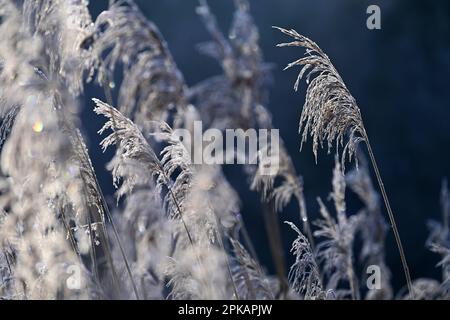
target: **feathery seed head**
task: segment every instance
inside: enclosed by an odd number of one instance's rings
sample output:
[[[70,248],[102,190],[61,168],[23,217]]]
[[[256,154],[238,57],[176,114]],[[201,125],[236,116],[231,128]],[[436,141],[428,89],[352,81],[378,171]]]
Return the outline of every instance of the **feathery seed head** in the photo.
[[[277,27],[273,27],[296,40],[291,42],[278,44],[277,47],[296,46],[306,48],[305,56],[287,65],[286,69],[299,65],[301,69],[293,89],[297,90],[301,79],[305,78],[308,85],[305,102],[300,119],[299,131],[302,135],[302,146],[307,140],[309,134],[313,140],[313,152],[317,161],[318,148],[326,142],[330,153],[333,143],[337,143],[335,147],[344,146],[341,159],[343,170],[346,157],[350,160],[355,153],[357,143],[366,140],[366,135],[359,107],[329,58],[315,42],[293,30],[288,30]]]

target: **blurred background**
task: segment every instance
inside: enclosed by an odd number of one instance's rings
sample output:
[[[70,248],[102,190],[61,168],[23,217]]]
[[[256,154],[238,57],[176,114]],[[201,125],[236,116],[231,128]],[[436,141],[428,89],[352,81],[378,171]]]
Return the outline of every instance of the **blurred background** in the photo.
[[[297,169],[304,179],[308,211],[312,220],[318,217],[317,195],[326,200],[331,188],[331,180],[334,157],[323,151],[316,166],[309,142],[299,153],[300,141],[298,123],[305,93],[304,81],[296,94],[293,90],[293,84],[297,76],[296,70],[282,71],[285,65],[303,55],[303,50],[296,48],[276,49],[275,44],[288,40],[280,32],[272,29],[273,25],[294,29],[316,41],[331,59],[358,103],[387,189],[405,249],[412,277],[439,277],[440,271],[436,267],[439,257],[427,251],[424,246],[428,232],[425,221],[440,218],[439,194],[442,178],[450,175],[450,1],[398,0],[394,1],[336,0],[250,0],[252,14],[260,32],[260,44],[266,61],[274,64],[269,108],[273,114],[274,127],[278,128]],[[137,0],[136,2],[147,17],[157,25],[167,41],[172,54],[188,85],[193,85],[208,77],[222,72],[215,61],[198,53],[196,45],[211,39],[195,12],[197,0]],[[242,214],[255,244],[260,259],[269,272],[274,273],[258,196],[248,190],[248,184],[243,180],[241,168],[228,167],[224,170],[243,201]],[[91,97],[103,97],[102,91],[90,85],[85,95],[85,104],[82,115],[84,131],[89,141],[90,151],[100,182],[114,206],[111,175],[103,168],[112,155],[111,151],[103,154],[97,144],[102,139],[96,134],[104,119],[93,115]],[[288,267],[293,262],[288,250],[295,235],[283,221],[289,220],[299,224],[298,209],[292,203],[279,216]],[[398,290],[404,283],[402,267],[391,231],[387,243],[387,261],[393,273],[394,286]],[[233,0],[209,0],[210,4],[223,30],[227,32],[232,19]],[[366,9],[371,3],[381,7],[381,30],[368,30],[366,26]],[[90,5],[94,17],[107,8],[107,0],[94,0]],[[356,212],[360,204],[351,195],[348,202],[349,214]]]

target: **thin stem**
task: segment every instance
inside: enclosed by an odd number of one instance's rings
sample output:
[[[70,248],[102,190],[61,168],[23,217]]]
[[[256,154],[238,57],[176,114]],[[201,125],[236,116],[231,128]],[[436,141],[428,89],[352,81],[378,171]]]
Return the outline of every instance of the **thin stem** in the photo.
[[[250,280],[250,279],[247,268],[245,267],[243,267],[244,272],[243,273],[244,280],[247,287],[248,288],[249,300],[256,300],[256,293],[255,289],[252,284]]]
[[[225,249],[222,237],[222,231],[220,227],[220,222],[218,217],[217,216],[216,212],[214,212],[216,227],[217,233],[217,237],[219,244],[220,247],[224,254],[226,258],[226,262],[228,274],[230,278],[233,288],[233,290],[237,300],[241,300],[240,299],[236,285],[234,281],[229,260],[229,257]]]
[[[310,243],[311,248],[314,253],[315,251],[315,245],[314,238],[312,234],[311,228],[308,217],[306,211],[306,207],[303,193],[300,188],[296,193],[296,197],[299,207],[299,213],[300,221],[301,219],[303,225],[303,229],[305,232]]]
[[[414,299],[412,287],[412,283],[409,270],[406,259],[399,233],[396,224],[393,212],[392,211],[379,170],[367,135],[364,131],[364,137],[373,168],[375,172],[376,176],[382,195],[388,214],[391,226],[399,252],[409,292],[410,298]]]
[[[193,246],[194,245],[193,240],[191,236],[186,223],[183,217],[182,211],[177,199],[171,188],[168,185],[168,191],[174,203],[177,208],[177,210],[179,213],[180,219],[184,227],[191,245]]]
[[[13,279],[14,277],[11,265],[11,262],[9,260],[8,253],[4,250],[3,249],[3,254],[7,263],[8,271],[11,278]],[[19,298],[19,292],[18,294],[17,288],[18,287],[14,286],[14,290],[17,298],[18,296]]]
[[[60,108],[58,113],[60,117],[60,119],[66,127],[69,134],[74,140],[77,144],[79,148],[82,152],[82,154],[76,153],[76,157],[77,156],[81,164],[85,163],[87,165],[87,169],[91,170],[92,177],[95,183],[95,188],[98,193],[99,199],[103,208],[105,212],[109,214],[109,210],[105,199],[99,184],[93,168],[90,164],[89,156],[86,152],[81,136],[77,134],[76,129],[70,121],[66,119],[64,108]],[[111,268],[112,275],[115,283],[118,284],[118,279],[116,271],[113,262],[108,240],[108,234],[106,230],[106,226],[103,215],[99,215],[102,222],[102,227],[103,233],[100,234],[104,243],[105,249],[104,253]],[[55,97],[60,105],[63,106],[62,98],[60,96],[58,91],[54,92]],[[86,196],[86,188],[87,182],[83,175],[80,176],[83,182],[84,195]],[[131,279],[133,283],[132,275],[130,273]],[[123,258],[126,260],[126,257]]]
[[[63,207],[61,207],[61,219],[66,230],[72,247],[78,258],[79,256],[80,258],[80,254],[78,249],[76,243],[73,233],[70,227],[67,223]]]
[[[311,248],[314,253],[315,249],[315,243],[314,238],[312,234],[312,230],[310,225],[305,202],[303,185],[302,178],[297,176],[292,160],[286,151],[284,152],[286,156],[288,167],[288,175],[284,176],[286,180],[291,182],[295,187],[294,195],[298,203],[299,209],[299,216],[301,221],[303,225],[303,231],[305,232],[310,243]]]
[[[124,250],[117,230],[113,220],[112,216],[109,211],[106,202],[102,197],[102,200],[106,207],[105,213],[110,221],[112,226],[113,232],[117,242],[118,242],[119,248],[125,264],[125,266],[129,275],[135,295],[138,300],[140,300],[136,284],[132,275],[126,255]],[[102,84],[105,94],[107,100],[110,105],[113,105],[113,99],[111,91],[109,88],[109,80],[110,79],[106,78],[104,83]],[[114,132],[113,134],[117,134],[116,131],[116,126],[115,119],[111,111],[110,117],[112,122],[112,128]]]
[[[284,299],[287,295],[289,287],[288,282],[286,276],[282,242],[279,225],[278,223],[278,219],[273,206],[273,201],[269,201],[268,203],[263,203],[263,215],[264,219],[271,252],[274,262],[277,275],[280,285],[280,296]]]
[[[110,220],[114,235],[119,246],[120,251],[125,264],[126,269],[128,274],[129,274],[132,286],[137,300],[140,300],[139,293],[138,295],[138,290],[131,272],[131,268],[130,267],[121,241],[112,216],[109,212],[109,210],[106,210],[106,213],[109,220]]]
[[[91,246],[90,255],[91,259],[92,267],[94,273],[94,277],[97,283],[99,283],[98,266],[97,260],[96,245],[93,232],[92,225],[92,219],[90,213],[88,209],[87,215],[88,233],[89,231],[90,245]]]
[[[239,214],[238,218],[240,225],[240,230],[239,230],[248,249],[251,255],[255,261],[259,263],[259,260],[257,254],[250,236],[247,229],[245,225],[245,223],[241,215]]]
[[[353,300],[359,300],[360,298],[358,287],[358,283],[353,270],[353,260],[350,253],[347,257],[347,275],[349,280],[350,288]]]
[[[88,167],[92,172],[92,177],[94,181],[97,192],[99,197],[100,203],[103,208],[104,213],[106,217],[110,222],[112,227],[115,238],[118,243],[122,258],[124,261],[126,269],[131,281],[136,298],[140,300],[136,284],[132,275],[130,267],[117,230],[108,206],[97,178],[94,171],[92,167]],[[102,221],[102,227],[107,258],[112,269],[111,270],[116,283],[118,283],[118,279],[115,268],[113,262],[111,253],[108,241],[108,234],[106,228],[105,221]],[[80,139],[79,135],[75,135],[76,139]],[[83,156],[87,158],[88,156],[83,152]],[[83,177],[84,187],[86,184]]]
[[[111,273],[113,280],[114,284],[113,288],[116,295],[119,291],[120,282],[115,268],[109,243],[109,237],[106,228],[106,223],[104,218],[102,214],[99,214],[100,221],[95,221],[100,223],[101,227],[101,232],[99,232],[104,255],[105,255],[107,262],[111,269]],[[92,217],[95,217],[95,215],[91,213],[91,209],[86,197],[87,193],[86,188],[87,183],[85,178],[83,174],[81,174],[81,178],[83,182],[83,193],[87,207],[87,214],[88,224],[91,225],[92,221]],[[97,251],[95,248],[95,244],[92,238],[92,230],[90,230],[91,253],[91,257],[92,261],[96,260]],[[104,201],[100,200],[101,202],[100,204],[103,208],[103,212],[108,210]],[[103,195],[98,184],[97,189],[99,198],[102,199]],[[94,267],[96,271],[98,280],[100,279],[98,273],[98,267]],[[93,176],[96,182],[95,172],[92,172]],[[93,262],[94,266],[96,266],[98,262]]]

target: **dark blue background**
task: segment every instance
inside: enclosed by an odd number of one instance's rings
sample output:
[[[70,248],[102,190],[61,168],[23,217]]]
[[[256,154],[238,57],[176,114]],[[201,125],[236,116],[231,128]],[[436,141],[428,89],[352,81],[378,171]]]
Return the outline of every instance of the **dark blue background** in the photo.
[[[322,153],[316,166],[309,144],[299,153],[298,121],[304,98],[304,83],[297,94],[292,89],[297,73],[293,70],[282,72],[284,65],[303,54],[300,49],[292,48],[277,49],[274,44],[287,40],[272,25],[293,28],[316,41],[330,57],[359,104],[397,220],[413,278],[440,275],[435,266],[439,258],[423,248],[427,233],[426,220],[440,217],[439,192],[441,179],[450,172],[450,134],[449,130],[450,110],[450,1],[393,0],[385,1],[339,0],[253,0],[251,11],[260,31],[260,42],[266,61],[275,63],[269,108],[274,116],[274,126],[278,127],[299,172],[304,177],[309,214],[316,218],[318,207],[315,199],[318,195],[326,198],[331,188],[331,175],[334,157]],[[196,0],[142,0],[137,2],[145,15],[157,25],[167,41],[174,57],[188,84],[192,85],[221,71],[216,62],[197,53],[195,45],[210,39],[195,11]],[[272,273],[273,271],[257,195],[248,191],[248,185],[243,183],[239,169],[226,168],[232,183],[245,201],[243,214],[262,261]],[[86,92],[86,104],[82,114],[84,130],[88,137],[91,155],[102,185],[110,197],[113,193],[111,178],[104,168],[104,163],[111,157],[111,153],[102,154],[98,146],[100,139],[96,134],[103,120],[92,115],[91,96],[103,97],[101,90],[91,86]],[[393,273],[396,288],[404,284],[404,278],[392,234],[388,234],[387,259]],[[228,30],[233,10],[232,0],[211,0],[210,4],[224,30]],[[366,28],[366,9],[372,3],[381,7],[382,29],[371,31]],[[298,223],[297,208],[292,203],[280,216],[280,221],[289,220]],[[289,227],[283,224],[282,228],[288,262],[292,261],[287,251],[294,236]],[[107,7],[107,1],[94,0],[90,5],[94,16]],[[356,209],[357,202],[351,200],[348,207]]]

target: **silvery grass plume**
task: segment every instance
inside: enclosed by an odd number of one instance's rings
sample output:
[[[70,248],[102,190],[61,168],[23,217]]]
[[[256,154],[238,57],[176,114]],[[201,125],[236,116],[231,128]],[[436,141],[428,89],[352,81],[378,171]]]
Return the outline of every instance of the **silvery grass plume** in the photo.
[[[134,2],[130,0],[113,2],[108,10],[103,12],[97,17],[92,34],[86,37],[84,41],[85,46],[89,48],[91,56],[91,73],[99,84],[104,87],[109,104],[113,103],[111,94],[111,90],[116,86],[114,74],[116,70],[122,70],[123,79],[120,85],[118,95],[118,103],[121,112],[139,125],[151,120],[166,120],[171,109],[182,108],[186,105],[184,99],[185,83],[169,51],[166,43],[156,26],[146,19]]]
[[[89,61],[90,53],[83,47],[83,42],[87,35],[93,32],[93,24],[87,6],[89,2],[82,0],[56,1],[29,1],[24,3],[23,12],[28,24],[28,28],[43,39],[45,50],[45,64],[40,64],[37,68],[42,77],[55,82],[66,84],[73,95],[79,95],[83,89],[83,75],[87,66],[85,61]],[[81,177],[83,181],[83,191],[87,214],[87,224],[92,242],[101,244],[100,248],[91,247],[91,258],[96,280],[100,282],[98,273],[101,266],[97,266],[97,261],[106,258],[115,288],[115,292],[118,292],[118,281],[116,271],[111,256],[106,226],[106,217],[110,221],[116,240],[120,247],[120,240],[107,205],[94,172],[83,138],[70,119],[67,119],[68,112],[62,101],[59,110],[59,116],[64,130],[69,134],[74,150],[74,159],[79,162]],[[56,99],[63,100],[62,96],[58,95]],[[127,259],[122,253],[122,260]],[[91,234],[96,233],[95,239]]]
[[[200,0],[197,12],[214,41],[198,45],[200,52],[214,58],[222,66],[223,74],[205,80],[190,89],[189,97],[195,101],[207,126],[220,129],[233,128],[241,128],[246,129],[254,127],[254,120],[253,111],[256,105],[260,103],[267,90],[265,84],[269,73],[261,71],[268,68],[262,61],[262,57],[258,44],[259,34],[249,14],[249,7],[247,1],[236,2],[236,8],[228,37],[223,34],[206,0]]]
[[[63,15],[73,11],[83,11],[86,2],[67,2],[55,1],[51,3],[45,2],[30,2],[24,3],[24,15],[8,1],[4,7],[14,13],[15,23],[4,24],[4,34],[13,33],[15,36],[9,36],[3,49],[1,56],[8,59],[2,74],[2,83],[9,97],[16,97],[16,92],[20,92],[19,97],[26,97],[25,101],[9,101],[9,105],[20,107],[24,104],[36,100],[36,96],[47,95],[46,103],[52,104],[53,113],[56,118],[60,134],[66,138],[70,146],[66,151],[68,157],[61,158],[61,165],[65,165],[62,161],[67,161],[68,170],[74,181],[78,183],[76,191],[72,188],[72,195],[73,209],[67,211],[64,200],[62,204],[61,221],[67,231],[72,248],[78,255],[89,254],[91,264],[89,268],[92,272],[96,290],[103,291],[99,274],[105,268],[100,260],[106,257],[112,276],[116,278],[113,264],[110,253],[105,223],[105,213],[111,218],[105,201],[95,176],[82,136],[76,128],[77,122],[77,104],[72,98],[81,91],[67,86],[66,61],[71,60],[80,62],[81,53],[60,43],[63,32],[67,32],[68,17]],[[87,234],[90,244],[90,249],[86,252],[80,248],[85,246],[79,238]],[[43,130],[45,123],[45,118],[37,120],[35,130]],[[40,19],[52,21],[47,27]],[[60,35],[54,38],[49,35],[53,33]],[[69,76],[77,73],[72,69]],[[118,286],[117,280],[113,282]]]
[[[266,160],[263,155],[271,154],[272,140],[265,146],[270,150],[259,149],[259,163],[257,168],[252,177],[251,188],[262,193],[262,199],[268,201],[274,201],[275,210],[281,212],[288,204],[293,196],[299,207],[299,216],[303,225],[303,230],[306,234],[311,245],[314,249],[314,242],[309,221],[304,195],[304,187],[302,177],[297,174],[295,167],[282,139],[280,137],[278,149],[278,171],[272,175],[262,174],[262,170]],[[271,116],[268,110],[259,104],[255,111],[258,125],[263,128],[272,129],[272,121]],[[274,182],[278,177],[281,181],[278,185]]]
[[[194,100],[203,115],[203,121],[210,127],[214,127],[223,130],[227,128],[237,128],[241,129],[256,128],[255,108],[266,100],[267,90],[265,85],[268,77],[268,67],[262,60],[262,56],[258,45],[259,35],[249,13],[249,5],[247,1],[235,1],[235,12],[228,39],[223,34],[219,28],[215,17],[212,13],[206,0],[201,0],[197,11],[214,41],[200,46],[200,50],[218,61],[222,66],[223,74],[204,81],[192,88],[190,92],[190,98]],[[280,284],[283,292],[287,292],[287,285],[284,262],[279,231],[268,233],[272,253],[276,266]],[[273,197],[269,197],[267,192],[262,192],[263,206],[268,215],[263,215],[267,226],[271,225],[272,230],[280,228],[276,222],[272,223],[266,222],[269,218],[274,220]],[[252,179],[255,174],[259,172],[255,166],[245,166],[246,174]],[[261,179],[253,185],[263,189],[263,182],[267,182],[268,187],[264,189],[269,191],[272,179]],[[252,159],[258,159],[258,154],[252,154],[236,155]],[[260,153],[267,150],[259,150]]]
[[[84,216],[77,192],[81,184],[77,170],[77,164],[71,161],[71,147],[70,140],[61,129],[60,120],[56,111],[60,106],[56,97],[57,92],[64,92],[57,85],[48,83],[33,65],[42,57],[42,40],[37,36],[32,37],[23,26],[22,15],[10,1],[1,1],[0,6],[1,21],[0,34],[2,44],[0,52],[3,67],[0,74],[2,107],[13,110],[14,120],[12,126],[8,126],[9,135],[2,149],[1,157],[2,179],[0,243],[7,262],[10,282],[8,287],[10,291],[1,293],[5,298],[30,299],[81,298],[90,296],[91,274],[85,269],[80,257],[86,247],[86,236],[82,233],[76,236],[76,246],[72,228],[66,222],[70,220],[77,222]],[[78,289],[68,285],[68,268],[76,268],[78,272],[78,280],[75,284]]]
[[[78,222],[83,221],[82,202],[78,194],[82,184],[77,174],[77,164],[70,161],[70,141],[61,132],[51,101],[40,93],[34,92],[35,96],[23,104],[16,119],[15,124],[2,152],[2,171],[7,177],[7,188],[2,195],[2,208],[6,213],[1,225],[0,239],[4,250],[14,257],[11,277],[14,277],[15,298],[25,299],[86,298],[90,296],[91,276],[84,267],[80,255],[85,254],[89,251],[89,242],[85,233],[87,229],[81,229],[81,223],[77,224],[81,230],[76,233],[69,225],[70,220]],[[80,283],[78,288],[67,286],[68,272],[69,268],[76,268]]]
[[[113,285],[118,287],[117,271],[112,257],[107,228],[107,221],[112,222],[112,218],[100,187],[85,144],[82,136],[79,130],[70,125],[66,120],[61,127],[68,134],[73,150],[71,157],[72,161],[77,164],[80,177],[82,184],[79,191],[80,199],[86,213],[82,227],[77,227],[76,232],[86,231],[89,237],[91,246],[90,255],[94,277],[97,283],[106,282],[107,279],[101,277],[99,273],[105,273],[104,270],[108,268]],[[105,259],[107,266],[104,266],[99,262]],[[112,290],[117,290],[115,286]]]
[[[326,294],[323,289],[321,275],[312,249],[307,239],[295,225],[295,224],[286,221],[285,223],[289,225],[297,234],[297,237],[292,244],[291,251],[295,256],[295,263],[290,267],[289,278],[291,287],[302,297],[307,300],[324,299],[330,296],[331,292]]]
[[[186,241],[182,241],[184,234],[180,234],[179,242],[176,248],[171,262],[167,267],[166,273],[170,278],[171,293],[170,297],[177,299],[228,299],[232,298],[241,299],[232,276],[229,258],[224,248],[221,226],[216,212],[210,203],[207,193],[213,182],[210,178],[210,172],[199,171],[193,176],[189,190],[182,205],[190,230],[193,235],[193,246]]]
[[[98,69],[97,80],[101,83],[115,84],[107,79],[112,79],[115,68],[119,65],[124,66],[124,77],[119,90],[119,103],[121,111],[139,125],[144,132],[151,130],[150,120],[166,120],[171,110],[176,109],[174,126],[191,130],[192,121],[199,118],[198,114],[194,107],[186,104],[185,85],[183,78],[172,58],[165,42],[157,28],[142,15],[136,5],[131,1],[120,1],[111,5],[110,9],[99,16],[96,22],[96,31],[91,38],[93,42],[91,46],[94,53],[94,69]],[[236,211],[238,206],[237,196],[221,173],[216,170],[216,186],[210,194],[221,192],[230,196],[228,204],[221,201],[213,201],[214,211],[223,213],[221,219],[232,222],[232,216],[223,212]],[[177,176],[166,197],[165,203],[173,215],[179,215],[174,204],[175,195],[183,201],[186,191],[187,181],[190,177],[189,171],[184,168]],[[173,165],[173,160],[167,152],[162,160],[166,159],[171,160],[163,166]],[[172,168],[166,167],[168,171],[178,169],[174,164]],[[124,183],[121,188],[127,187]],[[130,25],[129,21],[135,22]],[[114,128],[114,119],[112,123]]]
[[[235,263],[232,268],[233,277],[237,287],[238,294],[242,299],[257,300],[273,300],[275,296],[272,289],[271,282],[260,265],[251,255],[240,242],[230,238],[231,243],[233,250]]]
[[[26,0],[23,4],[22,12],[25,30],[29,31],[34,36],[42,40],[42,49],[39,61],[33,61],[34,71],[43,79],[50,83],[58,83],[68,89],[72,95],[76,96],[83,91],[83,74],[85,67],[84,63],[87,57],[87,52],[81,48],[81,44],[85,37],[92,31],[93,25],[88,8],[88,0],[70,0],[66,1],[56,0],[46,0],[30,1]],[[82,135],[76,127],[75,118],[69,116],[71,111],[69,106],[64,105],[65,96],[55,89],[55,103],[59,104],[58,115],[63,129],[70,137],[74,150],[74,158],[78,159],[87,190],[87,203],[94,205],[101,215],[102,207],[98,198],[99,191],[94,172]]]
[[[288,30],[278,27],[274,27],[295,40],[291,42],[278,44],[277,47],[296,46],[306,48],[305,56],[289,64],[285,69],[300,65],[301,69],[294,86],[296,91],[301,80],[304,76],[308,85],[305,101],[300,119],[299,131],[302,135],[302,146],[309,134],[313,139],[313,152],[317,160],[317,154],[318,148],[327,142],[329,153],[333,143],[336,143],[336,152],[339,153],[339,146],[344,146],[341,155],[341,162],[342,170],[345,171],[345,162],[348,157],[350,161],[355,154],[358,142],[364,142],[367,147],[370,158],[384,201],[399,252],[408,288],[413,299],[411,279],[405,255],[395,220],[373,152],[362,119],[360,110],[355,99],[351,94],[329,58],[315,42],[293,30]]]
[[[113,173],[113,179],[117,183],[120,178],[124,179],[121,189],[131,192],[141,177],[155,178],[156,189],[160,194],[162,189],[166,188],[165,207],[168,216],[175,224],[176,245],[172,256],[166,266],[165,275],[169,277],[172,298],[227,298],[230,285],[226,274],[214,272],[212,270],[225,270],[224,265],[230,272],[226,253],[222,240],[220,225],[221,220],[214,211],[209,201],[208,192],[213,186],[210,172],[201,171],[194,173],[195,168],[190,164],[188,152],[180,141],[175,138],[170,127],[164,122],[155,123],[158,127],[153,134],[159,139],[163,140],[167,145],[161,152],[161,161],[135,124],[114,108],[94,98],[97,106],[94,111],[105,116],[109,119],[99,132],[103,133],[106,129],[113,129],[114,132],[104,139],[101,144],[104,149],[114,144],[118,145],[116,155],[110,167]],[[119,195],[123,193],[119,188]],[[216,240],[220,246],[215,245]]]
[[[191,96],[196,99],[199,109],[208,111],[206,119],[209,126],[219,128],[225,127],[250,128],[255,126],[254,108],[258,104],[264,104],[267,99],[267,84],[269,76],[269,65],[263,62],[261,51],[258,44],[259,34],[257,29],[249,12],[249,1],[235,1],[236,9],[228,37],[223,34],[219,28],[215,17],[212,13],[206,0],[200,0],[197,12],[214,41],[199,45],[200,52],[212,57],[221,64],[223,74],[204,81],[191,89]]]
[[[286,69],[296,66],[301,66],[301,70],[293,88],[297,90],[301,79],[305,76],[308,87],[300,121],[300,133],[302,133],[302,144],[311,136],[313,140],[313,152],[317,162],[318,147],[327,142],[329,153],[334,141],[337,147],[344,146],[341,159],[343,170],[347,156],[350,161],[355,154],[357,143],[366,139],[366,135],[361,116],[360,110],[355,100],[348,90],[339,74],[336,70],[328,57],[316,43],[292,30],[274,27],[289,36],[293,37],[295,41],[287,43],[278,44],[277,47],[294,46],[299,46],[306,49],[306,56],[288,64]]]
[[[376,290],[369,290],[364,298],[370,300],[374,299],[378,300],[380,299],[387,300],[393,298],[393,290],[390,283],[391,273],[386,263],[385,256],[385,244],[386,232],[388,227],[381,213],[380,198],[373,185],[370,175],[367,160],[361,152],[357,153],[359,165],[347,174],[345,178],[348,186],[360,199],[363,203],[365,207],[357,213],[365,223],[361,223],[360,231],[362,240],[362,245],[360,257],[365,266],[375,265],[379,267],[382,275],[381,280],[381,288]],[[365,272],[363,282],[367,281]]]
[[[90,60],[88,51],[83,48],[82,44],[85,38],[93,32],[93,23],[88,8],[88,0],[25,0],[23,4],[23,11],[24,21],[28,30],[32,34],[40,36],[44,44],[44,48],[43,53],[47,61],[46,65],[36,65],[37,68],[42,68],[42,72],[49,77],[54,77],[53,81],[61,81],[75,95],[79,94],[83,91],[85,70],[89,66],[85,63]]]
[[[132,192],[135,186],[146,185],[150,187],[154,193],[153,198],[160,196],[163,188],[166,187],[168,191],[165,203],[171,203],[168,207],[169,214],[171,218],[178,218],[186,233],[189,242],[193,243],[192,237],[181,209],[177,193],[172,190],[172,183],[169,172],[167,172],[163,162],[161,162],[153,149],[148,143],[142,133],[134,123],[123,115],[116,109],[94,98],[97,107],[93,110],[98,114],[104,115],[108,120],[99,132],[101,134],[105,131],[110,129],[114,132],[107,136],[101,143],[103,150],[113,145],[117,145],[116,155],[109,164],[108,167],[112,174],[114,186],[118,187],[117,194],[118,198]],[[182,187],[180,177],[179,184],[179,189]]]
[[[440,222],[432,220],[427,223],[430,231],[429,239],[428,237],[426,245],[432,252],[438,253],[441,257],[441,261],[437,265],[442,268],[442,280],[441,289],[444,295],[448,298],[450,297],[450,234],[449,230],[450,208],[450,198],[447,179],[443,179],[442,183],[440,200],[441,206],[442,221]]]
[[[167,219],[160,200],[155,193],[154,184],[143,179],[135,182],[134,187],[124,195],[124,201],[115,211],[115,217],[125,254],[128,258],[130,269],[140,297],[144,299],[164,299],[164,272],[166,257],[170,255],[174,243],[173,234],[173,227],[171,221]],[[122,281],[125,285],[121,292],[122,297],[129,298],[133,296],[133,283],[130,278],[122,277]],[[121,271],[126,269],[126,265],[120,262],[120,251],[113,247],[113,253],[120,275],[125,273]],[[130,166],[129,170],[135,170],[137,174],[140,168]],[[117,193],[118,205],[121,194]]]
[[[118,220],[119,231],[124,242],[125,251],[130,262],[130,266],[138,287],[139,295],[145,299],[164,299],[164,274],[166,257],[170,255],[174,244],[172,223],[167,218],[155,186],[147,169],[138,162],[134,163],[130,161],[126,167],[118,171],[114,179],[114,185],[118,188],[116,195],[118,205],[120,199],[124,198],[123,208],[119,208],[116,216]],[[120,161],[124,164],[124,160],[119,160],[115,158],[106,167],[112,171]],[[124,279],[127,286],[127,292],[123,295],[126,297],[130,296],[132,285],[128,279]],[[120,184],[120,180],[125,182]]]
[[[201,0],[197,11],[214,41],[198,46],[201,52],[214,58],[222,65],[223,74],[206,80],[190,89],[190,98],[194,99],[201,112],[203,119],[209,126],[221,129],[230,128],[257,128],[272,129],[273,125],[270,113],[264,106],[267,102],[267,86],[270,76],[270,65],[265,63],[258,43],[259,39],[259,33],[250,14],[250,7],[247,0],[235,1],[235,13],[229,33],[227,38],[220,30],[206,0]],[[276,210],[281,211],[289,202],[293,196],[298,203],[300,216],[304,230],[313,245],[314,242],[309,224],[303,192],[303,183],[301,177],[297,173],[290,157],[282,141],[280,139],[279,154],[280,163],[278,173],[271,175],[264,175],[262,169],[265,162],[263,155],[272,149],[271,142],[264,149],[258,151],[258,155],[249,155],[259,159],[259,163],[257,167],[247,165],[246,170],[251,180],[251,189],[260,192],[262,201],[269,203],[273,202]],[[281,178],[281,182],[275,186],[276,177]]]
[[[230,260],[227,254],[224,243],[224,228],[230,227],[234,222],[231,215],[236,211],[237,197],[223,178],[220,167],[214,166],[195,166],[191,164],[189,152],[167,125],[161,125],[162,131],[157,134],[167,145],[162,151],[162,161],[167,172],[171,177],[176,170],[180,171],[170,189],[176,196],[167,198],[168,212],[173,214],[173,208],[177,206],[180,210],[188,223],[194,245],[188,242],[184,233],[179,231],[178,244],[173,255],[174,261],[180,261],[181,265],[186,261],[190,264],[191,256],[196,250],[202,251],[202,248],[208,251],[208,260],[199,260],[197,264],[193,269],[188,271],[198,283],[203,283],[205,289],[201,297],[210,299],[227,298],[231,297],[230,288],[235,298],[240,299],[231,271]],[[199,293],[188,285],[186,290],[182,292],[176,279],[169,283],[173,285],[172,296],[185,297],[187,294],[197,298]],[[211,269],[214,265],[219,270],[228,270],[228,277],[223,273],[211,275],[207,269],[204,278],[199,278],[199,269],[205,269],[205,264]],[[172,274],[173,279],[183,275],[186,270],[175,269],[175,274],[172,268],[168,268],[168,274]],[[226,203],[222,197],[227,197]],[[215,285],[217,292],[213,293]],[[177,198],[178,204],[174,203]]]
[[[117,215],[118,223],[126,252],[131,264],[131,269],[140,292],[140,296],[144,299],[163,299],[165,296],[164,292],[165,282],[164,284],[166,260],[171,254],[175,242],[172,223],[167,218],[160,202],[155,198],[154,189],[145,185],[138,185],[133,191],[129,193],[125,199],[125,203],[121,213]],[[131,296],[131,284],[128,283],[129,290],[128,296]]]
[[[235,1],[236,9],[231,29],[227,38],[221,33],[206,1],[201,1],[197,11],[203,20],[214,41],[200,46],[200,50],[218,60],[222,66],[224,74],[204,82],[193,88],[191,93],[194,97],[198,97],[199,108],[212,108],[212,115],[217,117],[221,122],[225,116],[230,118],[229,122],[234,122],[233,127],[243,126],[245,128],[256,127],[272,129],[272,121],[270,113],[262,104],[266,99],[267,84],[269,75],[269,65],[263,62],[261,51],[258,44],[259,34],[249,13],[249,3],[245,1]],[[284,178],[284,183],[277,191],[273,190],[274,176],[263,176],[257,171],[252,182],[252,188],[257,189],[262,192],[263,198],[275,200],[277,209],[281,210],[287,203],[293,194],[297,194],[300,204],[303,197],[301,193],[303,188],[285,148],[280,146],[281,167],[278,175]],[[215,115],[222,110],[229,113],[227,115]],[[226,90],[217,90],[216,84]],[[304,212],[301,218],[305,218]]]
[[[194,106],[187,104],[186,84],[171,55],[164,39],[155,25],[147,20],[133,1],[114,1],[108,10],[99,15],[95,23],[96,29],[92,37],[92,47],[94,59],[99,63],[94,63],[94,69],[98,69],[97,80],[102,84],[104,78],[112,79],[114,70],[120,65],[124,66],[124,79],[120,86],[118,103],[121,112],[139,126],[143,131],[152,130],[151,121],[166,121],[168,115],[172,109],[177,109],[176,118],[173,122],[173,127],[182,127],[192,131],[192,122],[200,119],[199,113]]]
[[[356,233],[361,225],[361,217],[358,215],[347,216],[345,198],[345,190],[346,186],[340,163],[336,156],[336,162],[333,174],[332,184],[333,190],[329,197],[333,200],[336,213],[337,219],[333,218],[320,198],[318,198],[322,218],[315,223],[319,229],[314,232],[314,236],[326,238],[317,245],[317,255],[318,261],[322,264],[325,275],[327,277],[326,288],[333,290],[338,298],[344,298],[349,296],[353,299],[360,299],[359,286],[357,278],[355,274],[353,263],[353,246]],[[348,284],[348,289],[340,287],[342,282]]]

